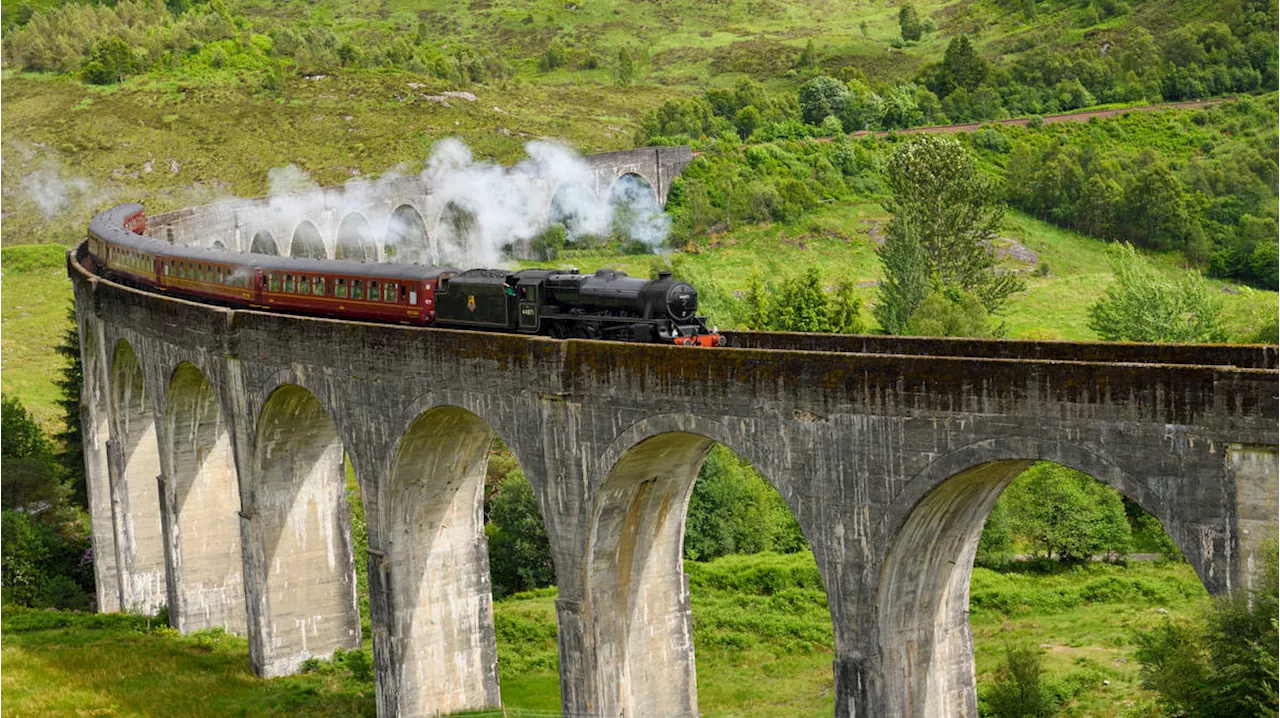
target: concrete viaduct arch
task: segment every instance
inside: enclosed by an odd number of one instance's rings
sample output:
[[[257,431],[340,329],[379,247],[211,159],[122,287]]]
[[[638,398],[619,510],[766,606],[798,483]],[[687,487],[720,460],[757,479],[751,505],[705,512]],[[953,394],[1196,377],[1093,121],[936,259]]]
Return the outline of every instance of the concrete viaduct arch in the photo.
[[[263,676],[292,672],[306,658],[360,645],[349,528],[340,479],[344,451],[356,470],[368,521],[370,602],[380,715],[410,716],[488,706],[498,701],[491,600],[477,489],[489,436],[497,432],[513,451],[536,491],[555,560],[563,706],[566,714],[696,716],[697,702],[687,590],[679,553],[688,493],[702,456],[714,440],[745,456],[779,489],[810,541],[826,589],[834,630],[837,716],[971,715],[975,704],[967,606],[969,569],[981,522],[998,492],[1028,461],[1047,459],[1079,468],[1122,490],[1160,518],[1213,593],[1243,586],[1262,537],[1276,528],[1277,348],[917,339],[744,333],[728,335],[731,348],[707,351],[392,326],[236,311],[140,292],[90,275],[72,255],[71,265],[86,370],[82,407],[98,577],[102,609],[168,607],[181,631],[217,624],[248,633],[253,668]],[[234,545],[238,525],[240,567],[212,563],[205,540]],[[198,491],[212,509],[189,514]]]

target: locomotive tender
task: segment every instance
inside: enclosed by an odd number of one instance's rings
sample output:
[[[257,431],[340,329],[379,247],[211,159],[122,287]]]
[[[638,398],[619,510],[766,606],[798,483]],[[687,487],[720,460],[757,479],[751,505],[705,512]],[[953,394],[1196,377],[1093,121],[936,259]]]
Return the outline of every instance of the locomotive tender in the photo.
[[[697,290],[663,271],[655,281],[631,277],[624,272],[604,268],[585,276],[574,270],[543,270],[459,269],[426,265],[367,263],[340,260],[291,258],[186,247],[145,236],[146,220],[143,207],[137,203],[118,206],[96,215],[88,227],[87,252],[93,269],[137,286],[238,307],[420,325],[626,341],[673,343],[682,346],[724,346],[724,336],[706,327],[705,318],[697,316]]]

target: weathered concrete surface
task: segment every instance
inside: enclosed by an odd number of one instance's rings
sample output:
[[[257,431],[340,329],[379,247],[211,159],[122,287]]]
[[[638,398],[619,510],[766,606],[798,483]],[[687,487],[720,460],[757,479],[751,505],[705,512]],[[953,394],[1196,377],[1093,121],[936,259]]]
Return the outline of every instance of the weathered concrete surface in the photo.
[[[93,337],[84,346],[113,347],[123,337],[134,350],[155,412],[165,411],[170,377],[184,360],[200,368],[212,388],[229,431],[239,484],[247,622],[255,670],[268,675],[292,670],[302,658],[358,641],[340,466],[344,449],[355,468],[366,510],[378,700],[383,715],[418,715],[490,705],[498,701],[485,556],[476,483],[483,472],[483,441],[492,431],[512,449],[538,495],[556,563],[562,696],[566,713],[619,716],[690,715],[697,711],[693,653],[680,546],[689,488],[709,442],[720,442],[752,462],[779,490],[809,539],[827,592],[835,637],[835,690],[838,716],[973,715],[973,665],[966,611],[970,564],[983,519],[1004,484],[1028,461],[1049,460],[1087,472],[1138,502],[1161,521],[1211,592],[1244,587],[1258,536],[1275,529],[1277,382],[1275,347],[1153,349],[1128,345],[1004,342],[989,344],[793,337],[797,347],[828,342],[827,350],[689,349],[425,329],[237,312],[149,295],[86,276],[73,264],[78,309]],[[186,532],[166,526],[181,556]],[[786,347],[783,337],[733,338]],[[174,446],[162,423],[158,446]]]
[[[272,198],[238,199],[164,213],[148,218],[148,235],[182,244],[244,252],[253,251],[289,256],[311,256],[296,246],[304,235],[314,233],[323,256],[382,261],[440,263],[437,237],[447,198],[440,197],[423,177],[417,175],[386,180],[354,181],[343,186]],[[583,188],[602,203],[607,201],[614,186],[624,175],[637,175],[652,188],[659,205],[665,205],[672,181],[694,159],[689,146],[644,148],[583,156],[591,176],[592,186]],[[542,215],[547,216],[560,186],[539,180],[533,204],[544,208]]]

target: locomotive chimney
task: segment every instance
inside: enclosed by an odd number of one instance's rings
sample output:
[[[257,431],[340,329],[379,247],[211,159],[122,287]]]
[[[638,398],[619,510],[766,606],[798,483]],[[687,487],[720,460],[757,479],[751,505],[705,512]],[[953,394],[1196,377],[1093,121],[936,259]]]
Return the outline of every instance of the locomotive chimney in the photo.
[[[658,274],[658,280],[660,281],[670,279],[672,276],[672,272],[668,271],[660,271]]]

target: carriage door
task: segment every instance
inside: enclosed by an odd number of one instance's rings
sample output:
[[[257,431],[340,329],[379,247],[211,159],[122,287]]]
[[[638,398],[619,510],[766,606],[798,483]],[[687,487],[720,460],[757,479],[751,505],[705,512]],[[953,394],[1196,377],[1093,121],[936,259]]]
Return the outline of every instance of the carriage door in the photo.
[[[538,306],[538,294],[539,286],[535,283],[521,283],[517,289],[518,297],[519,327],[520,331],[537,332],[539,323]]]

